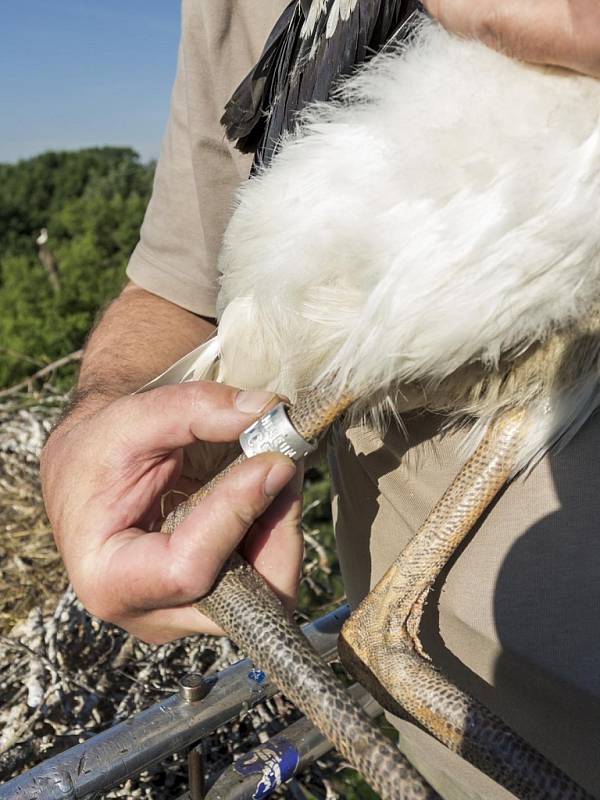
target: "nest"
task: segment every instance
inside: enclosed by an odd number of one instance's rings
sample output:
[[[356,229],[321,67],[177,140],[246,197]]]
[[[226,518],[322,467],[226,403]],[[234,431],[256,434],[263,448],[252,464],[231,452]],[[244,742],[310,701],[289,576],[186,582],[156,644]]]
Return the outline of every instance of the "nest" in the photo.
[[[6,633],[18,622],[26,618],[30,609],[35,606],[46,607],[56,601],[56,597],[66,588],[66,576],[54,544],[50,527],[41,500],[38,459],[41,448],[65,401],[65,397],[48,390],[42,396],[17,398],[0,404],[0,530],[2,534],[0,538],[0,633]]]
[[[118,628],[87,615],[67,584],[67,578],[53,544],[51,530],[42,506],[38,472],[39,451],[67,398],[48,389],[40,396],[16,398],[0,406],[0,666],[0,773],[6,780],[176,692],[179,679],[192,669],[209,674],[222,669],[241,657],[227,638],[198,636],[161,646],[144,645]],[[326,496],[327,480],[315,472],[309,476],[306,489],[305,531],[307,552],[301,598],[305,618],[318,615],[340,599],[341,586],[333,551]],[[297,711],[281,696],[275,696],[204,740],[206,779],[211,782],[237,755],[264,741],[298,717]],[[155,769],[109,792],[107,798],[174,798],[187,789],[186,753],[178,753]],[[343,766],[335,756],[327,756],[285,787],[285,796],[323,798],[372,796],[351,788],[357,780],[348,773],[335,777]]]

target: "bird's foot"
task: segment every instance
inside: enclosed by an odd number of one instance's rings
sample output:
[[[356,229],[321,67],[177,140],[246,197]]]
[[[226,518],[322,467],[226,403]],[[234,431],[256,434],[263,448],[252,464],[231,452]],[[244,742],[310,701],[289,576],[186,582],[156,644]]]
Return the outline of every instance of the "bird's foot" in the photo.
[[[429,590],[429,585],[418,593],[415,603],[398,601],[398,583],[395,579],[397,570],[394,564],[383,579],[352,614],[343,627],[338,642],[338,648],[341,660],[345,667],[377,700],[385,709],[398,716],[407,716],[403,710],[403,691],[398,689],[398,682],[403,683],[402,664],[408,654],[429,660],[418,637],[418,632],[423,606]]]
[[[426,652],[419,637],[419,630],[424,609],[425,604],[431,587],[427,586],[421,593],[410,609],[409,614],[406,620],[406,629],[415,650],[424,660],[431,661],[430,657]]]
[[[338,641],[338,650],[341,661],[345,668],[377,701],[384,709],[399,717],[406,716],[401,704],[395,699],[386,687],[386,674],[379,658],[381,643],[377,637],[371,637],[367,640],[360,626],[360,619],[356,620],[351,617],[346,623],[340,633]]]

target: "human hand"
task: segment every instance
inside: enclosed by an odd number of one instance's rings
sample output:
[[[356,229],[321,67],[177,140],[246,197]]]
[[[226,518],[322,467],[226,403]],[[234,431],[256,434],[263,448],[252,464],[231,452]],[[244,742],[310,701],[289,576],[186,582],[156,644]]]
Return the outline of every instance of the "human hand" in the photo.
[[[479,39],[489,46],[510,56],[533,63],[559,66],[600,78],[600,4],[595,0],[506,0],[476,0],[421,0],[428,12],[450,31],[466,37]]]
[[[181,469],[182,448],[200,439],[211,442],[231,442],[277,399],[271,394],[242,392],[227,386],[201,382],[159,388],[147,393],[121,398],[90,415],[79,414],[75,421],[55,429],[42,453],[42,480],[45,503],[59,549],[76,592],[90,613],[120,626],[147,642],[160,643],[196,632],[220,633],[219,629],[190,604],[208,592],[229,554],[244,540],[244,554],[285,602],[294,603],[302,558],[300,472],[288,458],[278,454],[262,454],[233,469],[170,536],[156,531],[154,521],[160,517],[160,497],[176,483]]]

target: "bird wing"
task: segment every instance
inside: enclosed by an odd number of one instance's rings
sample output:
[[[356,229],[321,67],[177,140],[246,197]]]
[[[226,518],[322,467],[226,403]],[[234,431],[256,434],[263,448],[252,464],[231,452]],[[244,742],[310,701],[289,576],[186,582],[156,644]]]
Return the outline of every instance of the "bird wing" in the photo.
[[[256,152],[255,165],[269,162],[282,135],[293,128],[297,114],[310,102],[327,100],[339,79],[382,49],[392,37],[397,40],[408,28],[403,27],[422,6],[415,0],[306,0],[292,0],[276,23],[257,64],[240,85],[226,106],[222,121],[228,136],[244,152]]]

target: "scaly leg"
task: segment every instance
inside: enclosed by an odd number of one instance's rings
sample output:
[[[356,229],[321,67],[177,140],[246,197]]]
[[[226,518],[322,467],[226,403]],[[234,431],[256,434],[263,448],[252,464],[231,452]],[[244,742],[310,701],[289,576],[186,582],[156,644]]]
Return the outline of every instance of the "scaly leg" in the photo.
[[[484,707],[454,686],[435,669],[424,654],[417,635],[425,597],[444,566],[509,478],[514,468],[516,454],[527,422],[525,411],[511,411],[499,418],[412,540],[377,585],[347,621],[340,636],[340,654],[344,664],[388,710],[398,713],[402,708],[440,741],[523,800],[592,800],[591,796],[573,782]]]
[[[196,603],[197,608],[216,622],[330,740],[340,752],[366,779],[384,800],[441,800],[437,794],[357,704],[322,658],[312,649],[294,621],[271,590],[249,564],[235,552],[227,562],[210,593]],[[308,394],[290,410],[290,418],[299,433],[307,440],[318,437],[349,404],[350,398],[341,397],[324,389]],[[245,459],[241,456],[208,485],[177,507],[164,523],[162,531],[169,534],[230,469]]]

